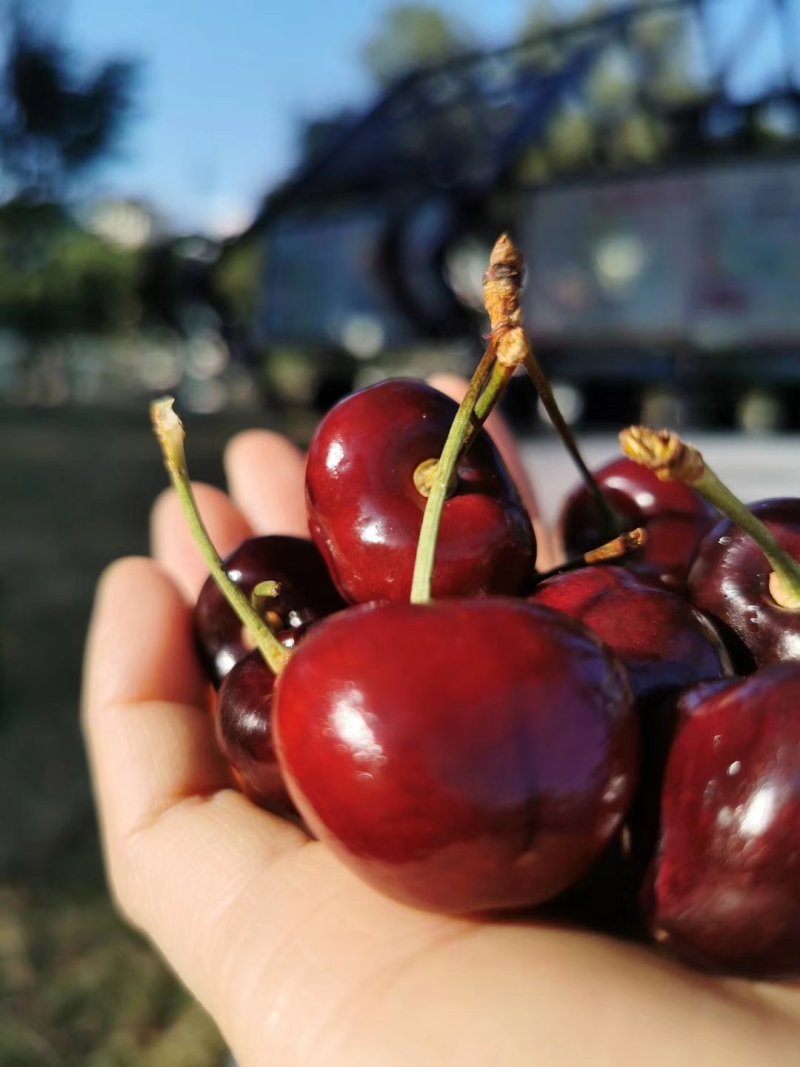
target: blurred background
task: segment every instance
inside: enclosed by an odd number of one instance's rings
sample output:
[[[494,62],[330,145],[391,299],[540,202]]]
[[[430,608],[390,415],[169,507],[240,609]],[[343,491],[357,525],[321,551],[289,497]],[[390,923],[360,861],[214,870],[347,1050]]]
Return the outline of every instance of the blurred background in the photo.
[[[246,425],[276,426],[304,444],[321,412],[350,389],[393,375],[448,369],[469,373],[483,347],[481,277],[495,236],[510,230],[526,258],[525,320],[566,415],[583,437],[593,463],[615,454],[612,432],[634,419],[685,428],[720,450],[718,466],[752,496],[792,490],[800,425],[800,0],[518,0],[399,4],[381,0],[197,5],[187,0],[0,0],[0,874],[0,1062],[6,1067],[61,1065],[172,1067],[222,1064],[226,1054],[213,1027],[140,940],[121,925],[107,900],[77,723],[80,660],[92,590],[101,568],[118,554],[147,551],[147,511],[165,476],[147,424],[147,402],[172,391],[188,420],[193,474],[222,484],[220,454],[227,436]],[[545,511],[555,515],[559,496],[574,480],[525,379],[514,380],[504,405],[542,479]]]

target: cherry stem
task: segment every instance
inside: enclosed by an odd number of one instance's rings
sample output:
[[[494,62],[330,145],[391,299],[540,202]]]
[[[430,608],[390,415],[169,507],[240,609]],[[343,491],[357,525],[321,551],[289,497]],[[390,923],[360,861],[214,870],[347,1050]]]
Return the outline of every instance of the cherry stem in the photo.
[[[200,515],[190,482],[184,446],[185,434],[183,424],[173,409],[174,401],[173,397],[165,397],[151,404],[151,419],[170,478],[178,496],[189,529],[214,579],[242,623],[247,629],[269,668],[277,676],[290,659],[290,653],[277,639],[260,617],[244,593],[230,578],[219,555],[213,545]]]
[[[800,565],[783,549],[767,526],[746,507],[706,464],[701,452],[693,445],[683,442],[677,434],[667,430],[657,431],[648,427],[634,426],[620,432],[620,444],[625,455],[654,472],[663,481],[676,480],[685,482],[752,538],[765,555],[773,571],[770,582],[770,592],[778,605],[789,610],[800,610]]]
[[[436,546],[443,508],[465,441],[471,433],[476,404],[483,390],[486,377],[494,359],[493,346],[490,345],[475,372],[452,423],[440,457],[432,469],[433,475],[428,494],[418,541],[410,597],[411,603],[428,603],[431,599],[431,585]]]
[[[492,338],[482,361],[489,369],[488,378],[476,401],[473,415],[460,454],[466,453],[480,430],[500,399],[511,378],[522,363],[530,347],[528,339],[521,326],[515,326],[501,332]]]
[[[525,367],[546,412],[578,470],[602,517],[608,532],[615,535],[624,531],[624,522],[613,507],[584,460],[578,446],[575,436],[561,413],[549,382],[533,350],[530,348],[525,362]]]
[[[436,547],[445,499],[452,486],[458,461],[471,445],[515,372],[531,355],[530,343],[523,329],[519,297],[523,268],[522,257],[508,236],[504,234],[495,242],[484,279],[484,300],[491,326],[489,343],[456,414],[440,457],[434,462],[426,461],[417,468],[414,479],[417,489],[427,497],[417,548],[411,592],[411,603],[428,603],[431,598],[431,586]]]
[[[642,527],[638,527],[623,533],[602,545],[579,556],[574,557],[544,572],[537,574],[536,579],[536,585],[548,578],[579,568],[612,562],[622,558],[643,547],[646,542],[646,530]]]
[[[492,338],[475,372],[452,423],[440,457],[426,472],[430,479],[428,483],[429,489],[418,541],[410,598],[412,603],[428,603],[431,598],[431,586],[436,547],[444,504],[454,478],[457,463],[472,442],[502,394],[503,390],[528,349],[528,341],[521,327],[515,326]]]
[[[250,594],[250,603],[260,618],[266,618],[269,611],[275,614],[274,609],[274,600],[280,595],[280,583],[272,580],[266,580],[258,583],[254,586]]]
[[[456,461],[468,451],[485,422],[498,402],[511,377],[522,362],[529,343],[521,327],[513,327],[492,337],[472,380],[478,384],[479,392],[456,456]],[[428,459],[419,464],[414,473],[415,486],[420,493],[429,498],[442,461],[438,459]],[[453,487],[455,463],[445,490],[447,494]]]

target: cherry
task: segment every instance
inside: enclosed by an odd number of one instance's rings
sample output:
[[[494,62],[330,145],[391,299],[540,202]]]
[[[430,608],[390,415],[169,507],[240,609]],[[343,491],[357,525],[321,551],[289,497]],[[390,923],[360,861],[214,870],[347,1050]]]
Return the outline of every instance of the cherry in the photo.
[[[292,807],[274,751],[272,721],[272,695],[275,677],[258,650],[254,650],[236,663],[223,680],[219,691],[218,708],[215,718],[215,732],[219,746],[230,766],[242,791],[260,806],[281,814],[291,811]]]
[[[587,567],[552,577],[539,585],[530,600],[562,611],[589,627],[622,659],[630,678],[641,728],[641,773],[639,789],[628,822],[632,863],[631,878],[640,878],[649,862],[658,837],[661,782],[676,722],[674,704],[676,695],[690,684],[731,673],[731,665],[723,644],[711,625],[682,597],[662,587],[645,582],[623,567],[606,565]]]
[[[637,779],[637,729],[627,677],[619,659],[582,625],[553,610],[509,598],[484,597],[415,604],[382,603],[357,606],[319,622],[279,674],[274,697],[276,748],[289,792],[308,826],[365,880],[391,896],[421,907],[457,913],[522,907],[545,901],[581,877],[612,839],[626,813]]]
[[[800,603],[793,609],[777,601],[770,584],[773,567],[763,551],[749,535],[730,520],[723,518],[701,542],[688,580],[689,596],[699,608],[720,623],[731,638],[730,645],[742,672],[746,673],[758,666],[790,661],[800,662]],[[795,559],[800,559],[800,499],[784,498],[763,501],[750,505],[749,511],[763,522],[781,547]]]
[[[342,595],[351,602],[409,599],[417,544],[426,503],[424,475],[419,466],[439,458],[458,407],[451,399],[419,380],[388,380],[349,396],[333,408],[319,425],[308,452],[306,489],[311,536],[319,548]],[[482,429],[457,465],[455,483],[443,509],[433,581],[433,596],[519,592],[533,576],[536,544],[530,520],[496,448]]]
[[[332,583],[323,560],[313,543],[306,539],[285,535],[267,535],[247,539],[222,562],[230,577],[248,597],[259,583],[268,579],[279,584],[278,595],[270,599],[267,610],[274,630],[296,630],[319,618],[342,608],[344,603]],[[194,625],[201,657],[211,680],[218,685],[235,664],[247,654],[251,647],[245,640],[242,624],[211,575],[201,589],[194,611]]]
[[[635,697],[641,699],[684,687],[701,679],[717,677],[730,669],[725,649],[712,627],[685,599],[661,587],[647,583],[621,566],[602,565],[582,568],[552,577],[538,585],[530,599],[535,603],[547,605],[578,619],[592,630],[621,657],[628,671]]]
[[[638,574],[654,579],[675,590],[682,590],[699,541],[716,522],[717,514],[714,508],[691,488],[679,482],[663,482],[653,472],[626,458],[617,458],[595,472],[595,477],[621,520],[632,527],[642,526],[646,529],[647,541],[642,551],[631,556],[624,565]],[[609,537],[605,519],[587,488],[582,484],[568,495],[561,508],[559,524],[565,549],[569,554],[578,554],[595,547]]]
[[[661,846],[653,874],[650,902],[653,935],[665,946],[699,966],[760,977],[800,974],[800,665],[792,663],[761,669],[748,678],[707,685],[682,700],[682,718],[667,766],[663,793]]]
[[[747,654],[739,657],[740,670],[787,661],[800,661],[800,551],[800,500],[786,499],[764,501],[747,508],[709,467],[699,450],[670,431],[655,431],[646,427],[629,427],[619,435],[625,454],[657,475],[660,480],[691,486],[729,520],[714,527],[699,547],[689,577],[689,592],[694,603],[728,630],[738,640],[737,652],[747,649]]]

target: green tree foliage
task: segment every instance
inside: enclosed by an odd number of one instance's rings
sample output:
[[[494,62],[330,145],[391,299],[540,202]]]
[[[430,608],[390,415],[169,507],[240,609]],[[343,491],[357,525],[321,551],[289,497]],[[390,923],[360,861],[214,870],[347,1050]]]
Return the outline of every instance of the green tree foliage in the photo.
[[[0,206],[0,325],[18,332],[32,342],[67,333],[107,333],[126,327],[135,316],[134,286],[139,257],[130,250],[113,244],[85,230],[62,208],[54,205],[25,203],[18,200]]]
[[[0,20],[0,40],[5,41],[0,57],[0,195],[4,199],[59,201],[71,190],[72,184],[116,147],[131,112],[137,69],[131,60],[114,58],[87,69],[51,31],[35,25],[21,4],[14,4]]]
[[[32,20],[37,7],[30,3],[8,5],[0,15],[0,327],[17,331],[27,342],[32,354],[41,340],[71,332],[101,333],[127,327],[134,313],[133,282],[136,266],[136,254],[83,229],[68,207],[80,189],[80,180],[113,151],[131,114],[136,68],[129,60],[114,59],[86,68],[52,31]]]
[[[704,91],[692,21],[686,10],[648,9],[651,0],[635,0],[629,5],[641,11],[616,42],[608,41],[588,78],[554,113],[542,136],[525,151],[516,171],[519,180],[535,182],[552,179],[559,173],[652,164],[661,159],[671,144],[670,110]],[[525,60],[545,71],[563,61],[566,42],[548,40],[547,31],[565,23],[561,6],[554,0],[536,0],[523,24],[520,38],[529,42],[524,50]],[[586,0],[569,21],[569,27],[592,29],[592,21],[621,6],[610,0]]]
[[[390,9],[364,48],[362,54],[367,67],[380,85],[387,85],[413,70],[432,66],[465,53],[475,47],[473,35],[465,26],[448,18],[435,7],[418,4],[400,4]]]

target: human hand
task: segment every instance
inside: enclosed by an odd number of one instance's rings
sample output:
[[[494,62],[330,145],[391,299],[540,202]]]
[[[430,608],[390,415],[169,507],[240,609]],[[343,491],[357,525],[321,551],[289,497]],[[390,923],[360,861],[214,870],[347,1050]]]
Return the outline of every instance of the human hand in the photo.
[[[194,655],[190,605],[207,573],[182,520],[173,493],[162,495],[153,514],[154,560],[128,559],[111,566],[99,586],[87,651],[84,722],[111,886],[123,914],[150,938],[216,1021],[243,1067],[442,1065],[538,1064],[664,1067],[686,1061],[712,1067],[797,1065],[800,1045],[800,991],[788,985],[708,978],[672,964],[644,948],[542,923],[451,918],[417,911],[376,894],[295,826],[258,809],[232,789],[206,716],[206,685]],[[253,432],[236,437],[225,454],[231,498],[206,486],[198,489],[199,503],[213,540],[223,555],[254,532],[306,533],[301,455],[286,442],[270,433]]]

